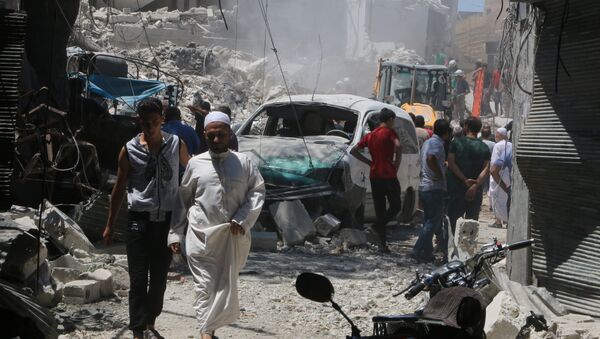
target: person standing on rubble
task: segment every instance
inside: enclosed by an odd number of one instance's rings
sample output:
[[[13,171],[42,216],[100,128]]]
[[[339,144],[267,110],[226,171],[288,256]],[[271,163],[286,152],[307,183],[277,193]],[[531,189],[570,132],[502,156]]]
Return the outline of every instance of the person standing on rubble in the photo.
[[[396,115],[391,109],[383,108],[379,115],[380,125],[370,133],[363,137],[359,143],[351,149],[351,153],[354,157],[370,166],[370,179],[376,215],[376,221],[372,226],[374,230],[379,236],[380,239],[379,250],[385,253],[390,252],[386,241],[385,228],[386,224],[395,217],[401,211],[401,190],[397,175],[398,169],[400,165],[402,156],[402,146],[396,133],[393,127]],[[367,146],[373,160],[364,157],[359,151]],[[389,206],[386,210],[386,198]]]
[[[445,168],[446,155],[444,144],[451,139],[452,132],[449,123],[444,119],[437,119],[434,124],[434,135],[424,143],[421,152],[421,180],[419,186],[419,191],[420,205],[423,210],[423,225],[417,241],[414,246],[410,256],[416,260],[428,262],[434,260],[432,238],[434,234],[441,234],[440,244],[443,249],[447,248],[447,241],[444,232],[440,232],[444,213],[444,196],[446,189],[446,166]]]
[[[461,217],[468,219],[478,220],[482,202],[482,196],[483,192],[482,187],[489,174],[490,153],[488,148],[477,136],[482,126],[480,119],[473,117],[468,117],[464,123],[464,132],[465,136],[456,138],[450,143],[448,158],[448,169],[447,180],[449,200],[448,207],[448,216],[450,220],[452,231],[454,235],[457,220]]]
[[[204,120],[207,114],[209,114],[211,107],[210,103],[202,100],[199,96],[194,96],[194,99],[192,105],[189,105],[188,108],[194,115],[196,121],[195,130],[198,137],[200,141],[199,152],[198,154],[208,151],[208,147],[205,140],[204,133]]]
[[[103,233],[103,238],[107,244],[111,244],[113,228],[126,191],[129,215],[126,248],[130,281],[129,304],[130,329],[136,339],[144,338],[144,330],[148,336],[160,337],[154,326],[156,319],[162,311],[164,293],[166,289],[167,274],[171,259],[171,252],[167,243],[172,213],[178,202],[178,166],[187,166],[189,154],[185,143],[176,136],[161,131],[163,107],[161,101],[155,98],[143,99],[137,106],[136,111],[142,129],[141,133],[126,143],[119,154],[118,163],[117,180],[113,188],[108,213],[108,220]]]
[[[228,145],[231,133],[229,116],[221,112],[212,112],[204,119],[204,129],[209,151],[192,158],[184,174],[180,188],[180,195],[184,208],[178,214],[177,221],[173,224],[168,241],[173,252],[180,253],[183,245],[193,277],[196,293],[195,308],[202,339],[214,338],[215,330],[232,323],[238,318],[240,311],[237,287],[238,274],[245,264],[250,248],[251,235],[250,231],[259,217],[265,198],[265,185],[261,174],[246,155],[231,151]]]

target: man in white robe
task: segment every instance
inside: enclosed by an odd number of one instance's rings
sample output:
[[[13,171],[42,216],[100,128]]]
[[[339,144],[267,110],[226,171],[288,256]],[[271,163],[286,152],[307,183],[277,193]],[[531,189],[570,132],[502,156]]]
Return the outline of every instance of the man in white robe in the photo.
[[[169,244],[174,252],[184,251],[194,280],[196,296],[195,307],[202,339],[213,338],[215,330],[234,322],[239,317],[239,304],[237,286],[238,276],[245,263],[249,253],[251,239],[250,230],[257,220],[263,205],[265,194],[265,187],[263,178],[247,156],[227,149],[231,131],[229,118],[221,112],[212,112],[205,117],[204,134],[210,150],[191,159],[182,178],[180,194],[188,218],[173,225],[169,238]],[[184,238],[185,220],[188,227]]]
[[[493,226],[498,227],[502,227],[503,223],[508,222],[508,201],[509,197],[507,192],[500,187],[499,182],[501,179],[506,187],[510,187],[511,183],[510,174],[508,167],[499,168],[498,174],[494,179],[494,175],[490,175],[490,185],[489,192],[491,200],[491,204],[496,220]],[[504,158],[507,153],[512,153],[512,143],[508,141],[507,134],[507,130],[504,128],[499,128],[495,133],[496,143],[494,146],[490,163],[495,164],[500,158]]]

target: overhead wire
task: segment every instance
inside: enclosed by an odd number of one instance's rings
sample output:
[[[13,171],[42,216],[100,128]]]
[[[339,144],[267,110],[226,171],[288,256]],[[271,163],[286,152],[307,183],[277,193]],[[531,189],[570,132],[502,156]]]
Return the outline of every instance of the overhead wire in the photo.
[[[323,54],[323,48],[320,34],[318,35],[318,39],[320,50],[320,58],[318,71],[316,79],[315,87],[314,87],[311,99],[311,101],[314,101],[314,96],[318,87],[319,82],[322,68]]]
[[[271,29],[266,10],[264,5],[263,0],[258,0],[258,2],[268,34],[270,39],[272,50],[274,53],[283,81],[290,104],[292,111],[294,115],[298,130],[302,139],[305,148],[307,153],[309,162],[309,168],[314,169],[312,158],[301,127],[295,105],[291,97],[289,88],[283,69],[279,55],[276,47],[274,41]]]
[[[221,0],[218,0],[219,9],[224,22],[224,23],[226,30],[228,30],[228,26],[222,7]]]

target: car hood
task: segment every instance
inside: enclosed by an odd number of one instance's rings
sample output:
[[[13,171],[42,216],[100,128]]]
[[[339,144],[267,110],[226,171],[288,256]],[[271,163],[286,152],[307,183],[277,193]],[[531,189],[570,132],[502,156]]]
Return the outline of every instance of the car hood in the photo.
[[[302,138],[297,138],[266,136],[238,136],[239,152],[247,154],[258,168],[263,176],[267,185],[283,187],[312,185],[326,183],[332,171],[343,157],[348,146],[348,140],[340,137],[332,136],[313,136],[305,138],[306,147]],[[307,152],[307,147],[310,154],[310,159]]]

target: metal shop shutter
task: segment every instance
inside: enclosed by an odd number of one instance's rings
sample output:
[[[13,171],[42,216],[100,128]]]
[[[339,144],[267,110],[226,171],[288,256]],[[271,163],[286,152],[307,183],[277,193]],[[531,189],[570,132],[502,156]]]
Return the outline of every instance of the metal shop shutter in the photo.
[[[10,185],[13,166],[15,133],[15,121],[19,100],[18,86],[24,50],[24,46],[26,25],[26,14],[6,9],[0,9],[0,131],[0,211],[9,208],[12,204],[10,190]]]
[[[532,105],[516,149],[516,159],[530,193],[530,221],[531,233],[536,241],[532,254],[532,266],[534,277],[538,279],[538,284],[553,292],[566,307],[573,311],[599,317],[600,311],[600,70],[600,1],[594,0],[567,1],[567,7],[564,0],[552,0],[539,3],[540,7],[546,10],[546,20],[541,32],[535,63],[534,91]]]

